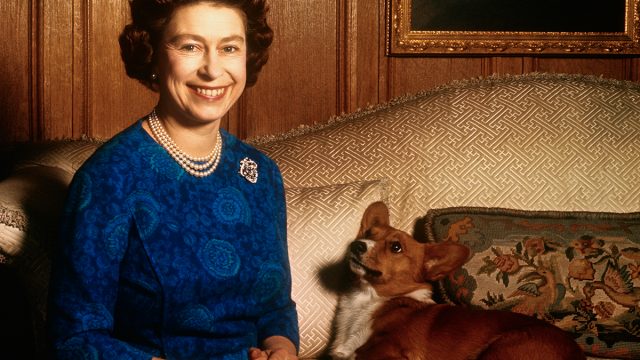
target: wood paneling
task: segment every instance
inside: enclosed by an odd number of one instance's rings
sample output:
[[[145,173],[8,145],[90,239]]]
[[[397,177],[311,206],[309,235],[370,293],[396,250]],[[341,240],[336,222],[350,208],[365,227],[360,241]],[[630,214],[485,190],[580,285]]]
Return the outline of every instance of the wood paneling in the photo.
[[[42,41],[40,45],[42,57],[42,68],[40,89],[42,96],[42,113],[38,123],[43,138],[47,139],[54,138],[59,134],[72,134],[72,122],[68,121],[73,118],[73,101],[74,80],[73,56],[74,52],[73,35],[73,8],[74,2],[67,0],[43,0],[41,21]]]
[[[379,45],[384,43],[384,32],[380,32],[379,21],[380,13],[385,11],[383,2],[373,3],[369,0],[348,1],[344,18],[344,38],[341,61],[344,65],[345,76],[345,98],[344,105],[340,110],[348,113],[367,106],[376,104],[386,97],[386,93],[381,93],[379,84],[386,74],[386,60],[383,54],[384,48]]]
[[[88,130],[90,136],[101,138],[109,137],[133,123],[136,119],[147,114],[156,103],[156,94],[147,89],[139,83],[127,77],[120,56],[118,37],[124,27],[129,21],[128,1],[100,0],[89,1],[88,16],[88,29],[87,38],[88,44],[87,67],[88,114],[89,119]]]
[[[72,130],[69,136],[73,138],[79,138],[84,135],[88,135],[88,94],[87,90],[88,76],[88,43],[87,39],[88,27],[88,12],[89,6],[87,2],[82,0],[73,0],[73,31],[72,35],[73,49],[73,72],[72,77],[73,81],[72,116],[71,124]]]
[[[340,4],[332,0],[308,0],[304,1],[270,1],[270,22],[275,34],[269,61],[263,70],[255,87],[246,91],[246,111],[240,121],[240,137],[286,131],[301,124],[308,124],[321,119],[325,119],[339,111],[338,102],[341,85],[339,79],[338,58],[338,27]]]
[[[268,62],[256,86],[247,90],[238,103],[223,120],[223,127],[243,138],[280,133],[296,127],[325,121],[332,116],[384,102],[401,95],[435,87],[456,80],[496,74],[521,74],[531,72],[554,72],[591,74],[610,78],[640,81],[640,57],[488,57],[385,57],[385,0],[325,0],[281,1],[271,0],[270,22],[276,34]],[[2,0],[0,4],[2,14],[0,48],[2,55],[0,62],[0,143],[83,137],[107,138],[122,130],[153,107],[158,96],[126,76],[119,54],[118,35],[129,20],[128,2],[123,0]]]
[[[631,74],[628,73],[625,64],[629,58],[565,58],[561,59],[555,58],[540,58],[537,63],[537,71],[544,72],[571,73],[591,74],[600,75],[607,78],[611,78],[623,80],[628,79]]]
[[[391,98],[418,91],[423,89],[427,89],[450,82],[450,81],[472,77],[476,77],[482,74],[482,65],[483,63],[481,58],[456,58],[430,57],[428,58],[394,58],[390,60],[391,63],[389,77],[390,81],[389,88],[389,97]]]
[[[19,0],[5,0],[0,3],[0,11],[3,19],[0,23],[0,62],[0,142],[25,141],[31,139],[32,133],[30,119],[34,116],[31,106],[33,102],[31,90],[32,68],[32,38],[31,23],[33,7],[31,1]]]

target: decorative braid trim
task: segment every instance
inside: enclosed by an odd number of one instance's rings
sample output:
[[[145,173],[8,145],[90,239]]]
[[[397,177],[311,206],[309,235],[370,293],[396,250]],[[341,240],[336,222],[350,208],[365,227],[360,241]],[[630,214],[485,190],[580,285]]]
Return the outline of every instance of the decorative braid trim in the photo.
[[[0,223],[9,226],[16,228],[22,231],[26,230],[27,221],[26,218],[22,212],[14,210],[12,210],[0,205]]]

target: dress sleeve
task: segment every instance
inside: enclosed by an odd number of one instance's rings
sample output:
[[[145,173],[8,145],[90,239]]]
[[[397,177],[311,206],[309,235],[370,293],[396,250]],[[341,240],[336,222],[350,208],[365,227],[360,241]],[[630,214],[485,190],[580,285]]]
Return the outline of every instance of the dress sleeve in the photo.
[[[153,356],[112,337],[114,325],[114,308],[117,294],[120,263],[127,246],[132,220],[122,196],[123,190],[121,185],[117,185],[117,177],[106,176],[96,171],[85,171],[81,168],[75,176],[70,188],[62,219],[59,243],[54,255],[49,299],[48,320],[48,333],[54,359],[86,358],[97,359],[149,359]]]
[[[289,339],[293,342],[297,349],[299,349],[299,334],[297,314],[295,304],[291,297],[292,280],[287,247],[287,229],[286,206],[283,182],[281,174],[277,166],[274,163],[273,170],[273,186],[275,193],[274,209],[276,216],[276,226],[277,242],[280,246],[281,252],[281,256],[280,261],[284,270],[283,277],[282,286],[275,302],[275,306],[270,311],[265,313],[258,321],[259,337],[260,342],[271,336],[283,336]]]

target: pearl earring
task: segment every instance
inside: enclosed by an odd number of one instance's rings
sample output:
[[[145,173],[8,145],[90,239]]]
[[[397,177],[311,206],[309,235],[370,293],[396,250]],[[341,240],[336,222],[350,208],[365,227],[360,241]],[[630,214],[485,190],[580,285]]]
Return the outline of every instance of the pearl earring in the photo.
[[[151,79],[152,81],[156,81],[158,79],[158,75],[154,73],[151,74]]]

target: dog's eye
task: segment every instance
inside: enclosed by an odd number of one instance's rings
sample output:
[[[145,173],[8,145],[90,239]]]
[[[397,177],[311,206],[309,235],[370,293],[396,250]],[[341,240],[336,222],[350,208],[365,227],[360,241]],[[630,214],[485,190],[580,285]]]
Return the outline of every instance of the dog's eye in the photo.
[[[391,252],[395,253],[399,253],[402,252],[402,246],[400,242],[396,241],[395,241],[391,243],[390,248]]]

